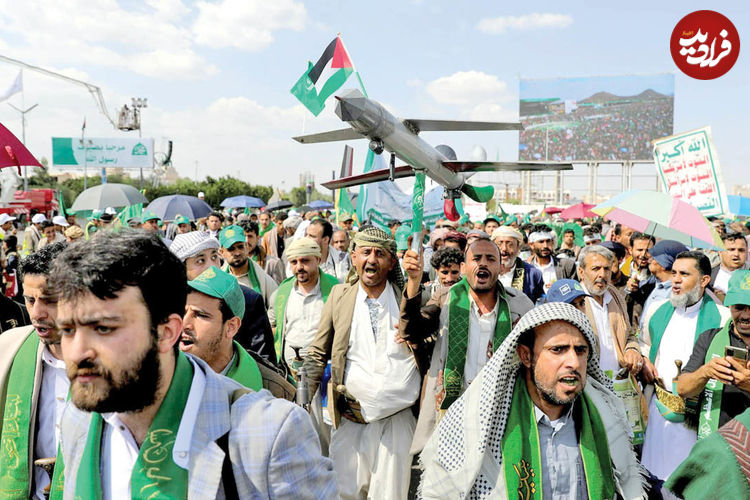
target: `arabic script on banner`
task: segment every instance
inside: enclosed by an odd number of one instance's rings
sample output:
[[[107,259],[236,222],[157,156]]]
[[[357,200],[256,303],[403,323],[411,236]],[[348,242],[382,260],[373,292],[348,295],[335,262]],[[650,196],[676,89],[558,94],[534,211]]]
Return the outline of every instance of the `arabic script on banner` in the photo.
[[[664,190],[672,196],[683,200],[695,206],[705,215],[717,215],[727,212],[728,204],[720,167],[714,144],[712,140],[710,127],[705,127],[700,129],[659,139],[654,142],[654,156],[658,172],[662,181]]]

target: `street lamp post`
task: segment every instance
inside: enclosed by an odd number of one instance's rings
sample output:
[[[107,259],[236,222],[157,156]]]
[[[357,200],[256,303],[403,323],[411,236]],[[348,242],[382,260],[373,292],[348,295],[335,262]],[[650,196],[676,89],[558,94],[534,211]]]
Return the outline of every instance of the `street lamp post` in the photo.
[[[25,134],[26,120],[25,115],[32,110],[38,106],[38,103],[33,105],[28,108],[24,110],[17,107],[12,104],[8,103],[8,105],[20,113],[22,118],[22,142],[25,146]],[[27,170],[28,166],[24,165],[23,171],[24,191],[28,191],[28,175]]]

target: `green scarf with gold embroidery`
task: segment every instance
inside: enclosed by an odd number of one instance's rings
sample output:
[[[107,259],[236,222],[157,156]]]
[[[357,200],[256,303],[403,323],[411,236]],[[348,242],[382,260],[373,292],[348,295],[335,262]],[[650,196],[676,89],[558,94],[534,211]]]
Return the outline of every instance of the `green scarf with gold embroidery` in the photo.
[[[507,497],[528,500],[543,498],[542,484],[542,460],[536,416],[533,403],[529,395],[525,380],[520,371],[515,383],[512,402],[504,434],[501,441],[502,453],[502,464],[507,490]],[[589,499],[613,499],[615,494],[614,476],[605,428],[597,410],[586,394],[582,393],[576,402],[571,417],[575,419],[579,432],[579,447],[582,459]]]
[[[445,397],[441,404],[441,409],[445,410],[460,396],[463,385],[464,371],[467,353],[470,317],[470,289],[465,277],[451,288],[449,294],[448,349],[443,379],[444,381]],[[494,335],[492,341],[492,352],[494,353],[510,332],[512,327],[509,307],[503,288],[499,285],[501,292],[498,297],[499,305]]]
[[[191,387],[193,372],[192,365],[184,354],[178,353],[173,377],[165,397],[140,447],[139,454],[131,474],[131,498],[136,499],[168,498],[173,499],[187,499],[188,471],[180,467],[173,461],[172,453],[176,437]],[[101,443],[104,424],[102,416],[97,413],[92,413],[87,440],[77,476],[75,498],[90,499],[102,499],[101,474]]]

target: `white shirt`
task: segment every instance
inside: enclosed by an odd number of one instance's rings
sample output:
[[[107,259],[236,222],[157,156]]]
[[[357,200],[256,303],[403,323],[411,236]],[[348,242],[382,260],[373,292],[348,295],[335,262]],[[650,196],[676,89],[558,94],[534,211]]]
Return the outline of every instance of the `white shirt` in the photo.
[[[70,383],[66,375],[65,365],[64,361],[56,359],[45,345],[42,351],[42,380],[38,405],[38,420],[34,451],[34,459],[56,457],[60,436],[60,423],[63,410],[65,406]],[[34,466],[34,498],[41,500],[45,499],[43,491],[46,486],[50,484],[49,475],[40,467]]]
[[[300,290],[296,281],[289,295],[284,314],[285,323],[283,330],[285,339],[284,356],[287,365],[291,367],[296,355],[291,346],[302,347],[299,352],[302,357],[306,356],[308,348],[315,338],[324,303],[320,287],[320,278],[313,290],[308,295]],[[280,319],[277,313],[277,321]]]
[[[367,294],[359,285],[353,316],[344,377],[344,383],[349,393],[359,401],[364,419],[368,422],[379,420],[411,406],[420,394],[421,380],[415,360],[406,343],[397,344],[395,340],[399,319],[399,307],[394,289],[389,283],[376,301],[378,309],[377,321],[378,331],[375,337],[370,319],[369,308],[365,301]]]
[[[101,474],[102,496],[103,500],[111,500],[116,499],[131,500],[131,475],[139,454],[139,448],[131,432],[122,422],[117,413],[102,414],[105,423],[101,449]],[[188,356],[193,368],[193,377],[187,401],[174,443],[172,458],[178,466],[187,469],[189,461],[190,444],[193,432],[205,386],[205,375],[201,367]]]
[[[656,369],[668,389],[672,389],[672,380],[677,374],[677,369],[674,361],[678,359],[683,362],[683,367],[687,364],[693,349],[696,328],[702,300],[684,309],[676,308],[665,330],[660,343],[655,362]]]
[[[512,286],[512,282],[515,270],[515,263],[514,265],[507,273],[499,275],[499,279],[505,288],[511,288]]]
[[[497,300],[495,306],[492,311],[486,314],[481,314],[479,308],[470,293],[470,300],[469,329],[467,352],[464,370],[464,389],[470,384],[489,359],[488,352],[492,350],[491,343],[493,341],[499,307],[499,300]]]
[[[548,265],[540,265],[535,256],[532,262],[533,265],[542,272],[543,277],[545,293],[550,287],[557,279],[554,262],[551,256]]]
[[[600,365],[602,370],[606,372],[611,371],[613,377],[620,369],[612,332],[610,326],[608,314],[608,304],[612,301],[612,296],[608,290],[604,292],[602,306],[592,297],[585,298],[591,306],[599,338],[600,358]],[[581,285],[588,294],[585,285]]]
[[[719,290],[726,293],[728,289],[728,282],[732,274],[732,271],[728,271],[721,265],[715,279],[714,286],[714,290]]]
[[[326,273],[335,276],[341,283],[345,280],[351,267],[351,260],[349,254],[345,252],[341,252],[335,248],[329,245],[328,251],[328,255],[325,262],[321,262],[321,270]]]

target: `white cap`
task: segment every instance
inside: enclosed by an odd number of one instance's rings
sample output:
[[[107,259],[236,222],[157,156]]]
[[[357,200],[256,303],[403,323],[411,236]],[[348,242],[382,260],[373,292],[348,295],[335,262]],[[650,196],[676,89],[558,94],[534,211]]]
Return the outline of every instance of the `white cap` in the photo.
[[[103,213],[107,214],[116,215],[117,213],[117,211],[112,207],[106,207]]]
[[[205,193],[201,191],[197,194],[198,198],[203,199],[205,197]]]
[[[38,213],[33,216],[31,220],[33,224],[40,224],[43,222],[47,221],[47,219],[45,215],[41,213]]]
[[[10,221],[16,220],[16,217],[13,217],[6,213],[2,213],[1,215],[0,213],[0,225],[3,225]]]
[[[60,215],[59,215],[52,217],[52,222],[56,225],[67,227],[69,226],[69,224],[64,216]]]
[[[295,216],[299,216],[299,212],[294,209],[292,209],[288,211],[288,216],[291,217]]]

